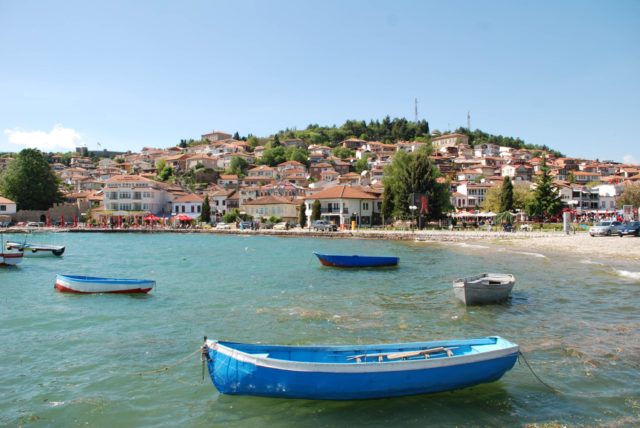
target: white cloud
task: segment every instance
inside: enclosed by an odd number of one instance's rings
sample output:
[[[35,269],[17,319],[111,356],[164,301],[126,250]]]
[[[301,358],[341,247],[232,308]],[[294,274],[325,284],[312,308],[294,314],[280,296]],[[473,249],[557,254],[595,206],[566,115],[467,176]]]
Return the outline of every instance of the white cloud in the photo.
[[[5,129],[4,133],[10,143],[16,145],[32,148],[36,148],[45,151],[68,151],[73,150],[80,145],[82,138],[78,132],[70,128],[66,128],[60,124],[56,124],[50,132],[40,131],[26,131],[18,128],[10,129]]]
[[[628,164],[633,164],[637,165],[639,163],[636,158],[632,155],[628,155],[628,154],[623,156],[623,163]]]

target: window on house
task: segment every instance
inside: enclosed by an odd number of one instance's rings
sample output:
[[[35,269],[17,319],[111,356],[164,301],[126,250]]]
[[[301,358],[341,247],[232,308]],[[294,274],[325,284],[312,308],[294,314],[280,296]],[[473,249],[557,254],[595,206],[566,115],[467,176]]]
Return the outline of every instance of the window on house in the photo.
[[[7,209],[6,210],[6,205],[0,205],[0,211],[6,211]]]
[[[368,202],[364,202],[366,203],[363,203],[363,208],[364,210],[368,210],[369,208],[369,206]]]
[[[201,211],[201,207],[199,204],[197,207],[197,212],[200,213]]]
[[[182,213],[185,213],[186,211],[184,204],[182,207]]]
[[[195,206],[191,205],[191,212],[194,213],[195,211]]]

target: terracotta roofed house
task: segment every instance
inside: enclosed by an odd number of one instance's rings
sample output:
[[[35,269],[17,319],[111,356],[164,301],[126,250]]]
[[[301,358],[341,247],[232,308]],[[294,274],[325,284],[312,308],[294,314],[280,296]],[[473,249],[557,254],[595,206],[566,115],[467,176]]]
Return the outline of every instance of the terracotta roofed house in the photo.
[[[339,185],[331,187],[325,189],[305,198],[307,219],[311,217],[312,205],[316,200],[320,201],[321,218],[327,219],[339,225],[350,225],[352,217],[356,221],[358,225],[369,225],[373,224],[374,210],[374,205],[378,197],[364,191],[358,187],[352,186]]]

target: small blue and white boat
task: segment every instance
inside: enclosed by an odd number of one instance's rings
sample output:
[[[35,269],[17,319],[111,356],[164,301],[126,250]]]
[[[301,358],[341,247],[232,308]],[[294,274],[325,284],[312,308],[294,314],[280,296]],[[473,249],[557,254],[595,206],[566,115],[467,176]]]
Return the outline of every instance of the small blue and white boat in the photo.
[[[68,275],[57,274],[55,285],[55,289],[62,292],[66,292],[83,294],[102,293],[120,293],[124,294],[147,293],[155,286],[155,280],[93,277],[88,276]]]
[[[219,392],[226,394],[311,399],[344,400],[381,398],[439,392],[463,388],[500,379],[516,362],[519,349],[517,345],[498,336],[474,339],[392,344],[335,346],[292,346],[249,344],[221,341],[205,341],[203,352],[212,381]]]
[[[324,266],[339,267],[374,267],[397,266],[400,258],[391,256],[372,256],[350,255],[332,255],[313,252]]]

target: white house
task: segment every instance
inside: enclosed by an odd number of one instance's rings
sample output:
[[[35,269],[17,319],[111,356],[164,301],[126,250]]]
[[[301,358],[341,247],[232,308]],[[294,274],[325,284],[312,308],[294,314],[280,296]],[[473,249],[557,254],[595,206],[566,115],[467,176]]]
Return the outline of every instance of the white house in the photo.
[[[378,197],[352,186],[339,185],[325,189],[305,198],[306,214],[309,219],[312,212],[312,205],[316,200],[320,201],[320,212],[321,218],[331,221],[338,225],[350,226],[353,217],[358,225],[371,225],[373,221],[375,203],[378,199]]]
[[[16,213],[16,204],[15,202],[1,196],[0,197],[0,215],[11,215]]]
[[[169,203],[171,199],[169,194],[160,183],[135,175],[116,175],[105,181],[104,194],[104,207],[105,211],[144,211],[159,215],[171,212]]]
[[[202,207],[204,200],[197,195],[193,194],[190,194],[179,197],[172,202],[172,211],[174,215],[183,214],[188,216],[193,219],[199,217],[202,211]]]

